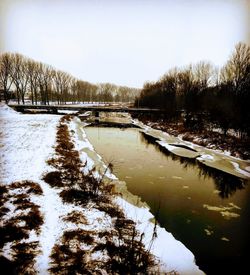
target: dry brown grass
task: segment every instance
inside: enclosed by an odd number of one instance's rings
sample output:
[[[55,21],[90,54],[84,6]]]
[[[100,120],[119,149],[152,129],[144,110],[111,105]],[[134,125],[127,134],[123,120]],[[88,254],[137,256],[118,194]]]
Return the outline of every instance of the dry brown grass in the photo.
[[[71,120],[74,116],[72,115],[67,114],[69,115],[64,115],[60,120],[61,123],[70,122]]]
[[[87,256],[89,251],[81,248],[82,244],[88,245],[92,245],[94,241],[93,232],[80,229],[76,230],[72,230],[64,232],[62,239],[62,244],[58,245],[58,244],[54,246],[51,256],[51,261],[50,266],[51,264],[50,272],[53,274],[97,274],[93,272],[94,266],[91,266],[90,262]]]
[[[26,189],[26,191],[24,191],[28,194],[42,195],[43,193],[43,192],[39,184],[36,183],[28,180],[24,180],[26,181],[21,181],[12,183],[8,188],[12,190],[15,189]]]
[[[63,179],[63,173],[58,171],[52,171],[54,172],[50,172],[45,175],[44,174],[43,180],[47,183],[52,187],[62,187],[64,186]]]
[[[0,260],[1,274],[12,275],[18,275],[15,264],[11,261],[5,257],[4,256],[0,256]]]
[[[100,211],[104,212],[112,218],[116,218],[121,219],[125,218],[125,216],[123,212],[117,205],[109,203],[100,203],[96,205],[96,208]]]
[[[0,227],[0,248],[4,248],[2,247],[8,242],[19,241],[23,239],[27,239],[29,236],[29,232],[23,228],[18,226],[13,223],[7,223],[2,227]]]
[[[39,206],[30,201],[30,195],[42,195],[42,188],[36,183],[29,181],[21,181],[19,182],[15,182],[7,187],[1,189],[1,195],[10,203],[15,207],[14,215],[10,216],[3,216],[2,225],[0,228],[0,248],[3,248],[6,243],[11,243],[10,253],[12,256],[13,260],[11,261],[1,256],[4,267],[9,268],[9,273],[2,273],[5,274],[37,274],[34,268],[35,256],[39,253],[38,242],[25,242],[29,237],[32,230],[36,231],[39,235],[41,226],[43,223],[43,218],[39,210]],[[2,213],[8,214],[10,209],[1,207]]]
[[[39,243],[37,242],[32,242],[28,243],[19,243],[12,245],[12,254],[14,262],[15,262],[16,270],[19,274],[37,274],[37,273],[34,267],[35,262],[35,258],[38,254],[40,252],[39,247]]]
[[[8,191],[6,187],[7,186],[0,185],[0,218],[2,218],[9,210],[8,208],[3,205],[8,201]]]
[[[92,192],[84,191],[74,188],[69,188],[71,189],[66,189],[60,192],[60,196],[65,203],[72,203],[76,205],[86,206],[90,201],[93,196]]]
[[[65,217],[64,216],[63,221],[68,222],[74,223],[78,225],[81,224],[88,225],[88,223],[87,219],[82,212],[74,210]]]
[[[86,230],[80,229],[76,229],[78,230],[71,230],[65,231],[63,235],[62,242],[65,244],[71,244],[69,243],[73,240],[77,240],[80,243],[87,244],[85,245],[89,245],[93,244],[94,240],[94,237],[91,235],[95,234],[94,232]]]

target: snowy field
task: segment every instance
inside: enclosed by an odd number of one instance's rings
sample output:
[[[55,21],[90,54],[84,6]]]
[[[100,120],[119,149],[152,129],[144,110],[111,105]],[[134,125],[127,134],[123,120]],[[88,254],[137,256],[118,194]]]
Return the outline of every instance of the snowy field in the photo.
[[[57,127],[61,117],[52,115],[26,115],[17,113],[2,103],[0,107],[1,169],[1,184],[12,188],[3,206],[10,210],[1,219],[0,227],[4,227],[7,220],[24,213],[16,208],[11,196],[22,195],[27,190],[23,187],[13,188],[13,182],[32,181],[42,188],[40,194],[30,193],[29,201],[38,207],[42,215],[42,223],[39,231],[31,230],[28,238],[21,240],[22,243],[31,244],[37,242],[39,249],[35,259],[34,268],[40,274],[49,274],[48,270],[51,266],[51,254],[55,245],[59,245],[64,232],[71,230],[81,230],[88,232],[109,230],[113,220],[103,212],[95,208],[79,206],[68,203],[64,203],[59,195],[59,190],[52,187],[41,178],[47,173],[53,171],[52,167],[48,165],[46,161],[52,158],[55,153]],[[175,271],[181,274],[203,274],[195,264],[194,256],[183,244],[178,241],[169,233],[157,225],[157,235],[150,250],[160,262],[158,269],[161,273]],[[75,118],[68,125],[75,148],[80,154],[80,158],[83,163],[87,161],[84,171],[86,173],[94,167],[98,168],[95,175],[97,179],[106,168],[100,156],[96,154],[92,146],[87,139],[79,118]],[[127,217],[135,221],[138,231],[145,234],[143,241],[146,248],[150,245],[154,224],[149,221],[153,218],[147,207],[138,207],[119,197],[115,197],[113,201],[121,206]],[[7,242],[3,247],[1,252],[8,260],[13,260],[13,242]],[[77,224],[70,222],[67,218],[73,213],[78,213],[83,217],[81,222]],[[108,256],[99,252],[88,256],[103,261]],[[118,178],[107,172],[106,177],[119,184]],[[102,274],[107,274],[103,269]],[[88,246],[83,249],[88,249]]]

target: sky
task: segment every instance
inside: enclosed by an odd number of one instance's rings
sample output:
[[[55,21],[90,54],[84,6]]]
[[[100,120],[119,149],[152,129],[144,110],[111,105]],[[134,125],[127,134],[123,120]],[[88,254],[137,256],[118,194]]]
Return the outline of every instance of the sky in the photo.
[[[17,52],[65,71],[80,79],[94,83],[107,82],[139,88],[147,81],[155,81],[172,67],[176,66],[180,67],[203,60],[211,61],[215,66],[222,66],[229,57],[237,43],[241,41],[250,45],[250,0],[112,0],[0,0],[0,52]]]

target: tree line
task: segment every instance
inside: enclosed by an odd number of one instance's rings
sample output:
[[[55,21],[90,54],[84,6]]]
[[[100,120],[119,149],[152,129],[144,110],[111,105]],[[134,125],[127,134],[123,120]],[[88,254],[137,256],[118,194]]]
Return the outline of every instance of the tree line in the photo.
[[[59,104],[64,104],[68,102],[76,103],[81,102],[134,102],[135,97],[139,95],[140,91],[139,89],[107,83],[94,84],[78,79],[66,72],[56,69],[49,65],[34,60],[18,53],[4,53],[0,55],[0,88],[2,92],[4,101],[8,103],[10,99],[16,99],[18,103],[25,104],[25,99],[29,98],[33,104],[49,104],[52,102]]]
[[[249,110],[250,96],[250,46],[240,42],[236,46],[229,59],[221,69],[215,68],[210,62],[202,61],[196,64],[187,66],[183,68],[175,68],[170,70],[157,81],[145,83],[141,92],[140,96],[136,98],[135,105],[143,107],[160,108],[166,111],[166,120],[173,120],[178,121],[183,120],[184,127],[195,129],[201,129],[208,126],[219,127],[223,130],[225,135],[229,129],[234,129],[242,137],[246,136],[249,137],[250,131],[250,114]]]

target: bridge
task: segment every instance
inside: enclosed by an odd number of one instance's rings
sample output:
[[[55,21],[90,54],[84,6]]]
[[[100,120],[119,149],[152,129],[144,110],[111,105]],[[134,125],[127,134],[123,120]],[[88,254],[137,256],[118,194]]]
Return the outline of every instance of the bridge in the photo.
[[[8,106],[20,112],[25,112],[25,110],[46,110],[54,114],[58,114],[58,110],[65,110],[76,111],[82,113],[88,111],[95,113],[95,116],[99,116],[100,111],[101,112],[122,112],[138,114],[150,113],[161,114],[165,113],[166,111],[161,109],[139,108],[134,107],[114,106],[92,106],[70,105],[21,105],[9,104]]]

